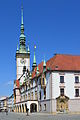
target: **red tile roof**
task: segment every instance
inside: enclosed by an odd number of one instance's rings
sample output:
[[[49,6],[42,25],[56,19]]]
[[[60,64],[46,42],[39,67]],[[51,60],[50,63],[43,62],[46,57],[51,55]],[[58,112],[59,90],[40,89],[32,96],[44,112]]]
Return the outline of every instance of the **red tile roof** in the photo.
[[[61,70],[74,71],[80,71],[80,56],[66,55],[58,54],[54,56],[54,57],[47,61],[47,66],[50,67],[51,70]]]
[[[80,71],[80,56],[69,55],[61,54],[57,54],[54,56],[46,62],[46,71],[49,70],[56,70],[59,71],[57,70],[61,71],[59,70],[64,71]],[[43,71],[43,62],[42,62],[38,65],[39,71],[38,77]],[[37,67],[36,67],[32,73],[32,80],[35,76],[36,78]],[[16,84],[18,88],[20,87],[19,80],[16,80]]]
[[[80,71],[80,56],[69,55],[61,54],[57,54],[54,56],[46,62],[46,71],[47,69],[52,70],[56,70],[59,71],[57,70],[70,71]],[[38,65],[39,71],[39,76],[43,71],[43,62],[42,62]],[[32,73],[32,78],[36,77],[36,74],[37,66]]]

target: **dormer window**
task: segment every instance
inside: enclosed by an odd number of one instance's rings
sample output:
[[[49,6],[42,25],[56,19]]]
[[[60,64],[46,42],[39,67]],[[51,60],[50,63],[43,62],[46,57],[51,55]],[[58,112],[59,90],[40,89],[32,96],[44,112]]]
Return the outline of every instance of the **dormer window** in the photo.
[[[58,68],[58,65],[56,65],[55,68]]]

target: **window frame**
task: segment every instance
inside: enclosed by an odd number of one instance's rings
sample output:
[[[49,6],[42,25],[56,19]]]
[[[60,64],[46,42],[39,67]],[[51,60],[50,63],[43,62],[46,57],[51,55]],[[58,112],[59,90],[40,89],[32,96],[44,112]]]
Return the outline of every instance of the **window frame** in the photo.
[[[60,83],[64,83],[64,76],[60,76]]]
[[[60,88],[60,96],[64,96],[64,92],[64,88]],[[61,91],[62,89],[63,91]]]
[[[80,76],[75,76],[75,83],[79,83],[79,77]],[[78,79],[76,79],[77,77]]]
[[[75,89],[75,97],[79,97],[79,89]],[[77,90],[78,90],[78,91],[77,92]]]

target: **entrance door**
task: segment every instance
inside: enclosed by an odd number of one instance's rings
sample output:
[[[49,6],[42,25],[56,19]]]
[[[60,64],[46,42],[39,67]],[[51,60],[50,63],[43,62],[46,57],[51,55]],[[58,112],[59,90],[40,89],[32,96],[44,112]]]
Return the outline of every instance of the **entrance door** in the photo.
[[[33,103],[30,105],[30,112],[37,112],[37,104]]]
[[[56,99],[57,101],[57,111],[60,112],[67,112],[68,110],[68,102],[69,98],[65,96],[60,96]]]

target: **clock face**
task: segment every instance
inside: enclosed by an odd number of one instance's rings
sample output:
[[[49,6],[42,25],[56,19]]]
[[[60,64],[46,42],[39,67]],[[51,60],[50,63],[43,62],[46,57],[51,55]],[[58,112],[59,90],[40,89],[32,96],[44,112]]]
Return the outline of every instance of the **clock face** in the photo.
[[[20,60],[21,64],[25,64],[26,62],[27,61],[23,58]]]

